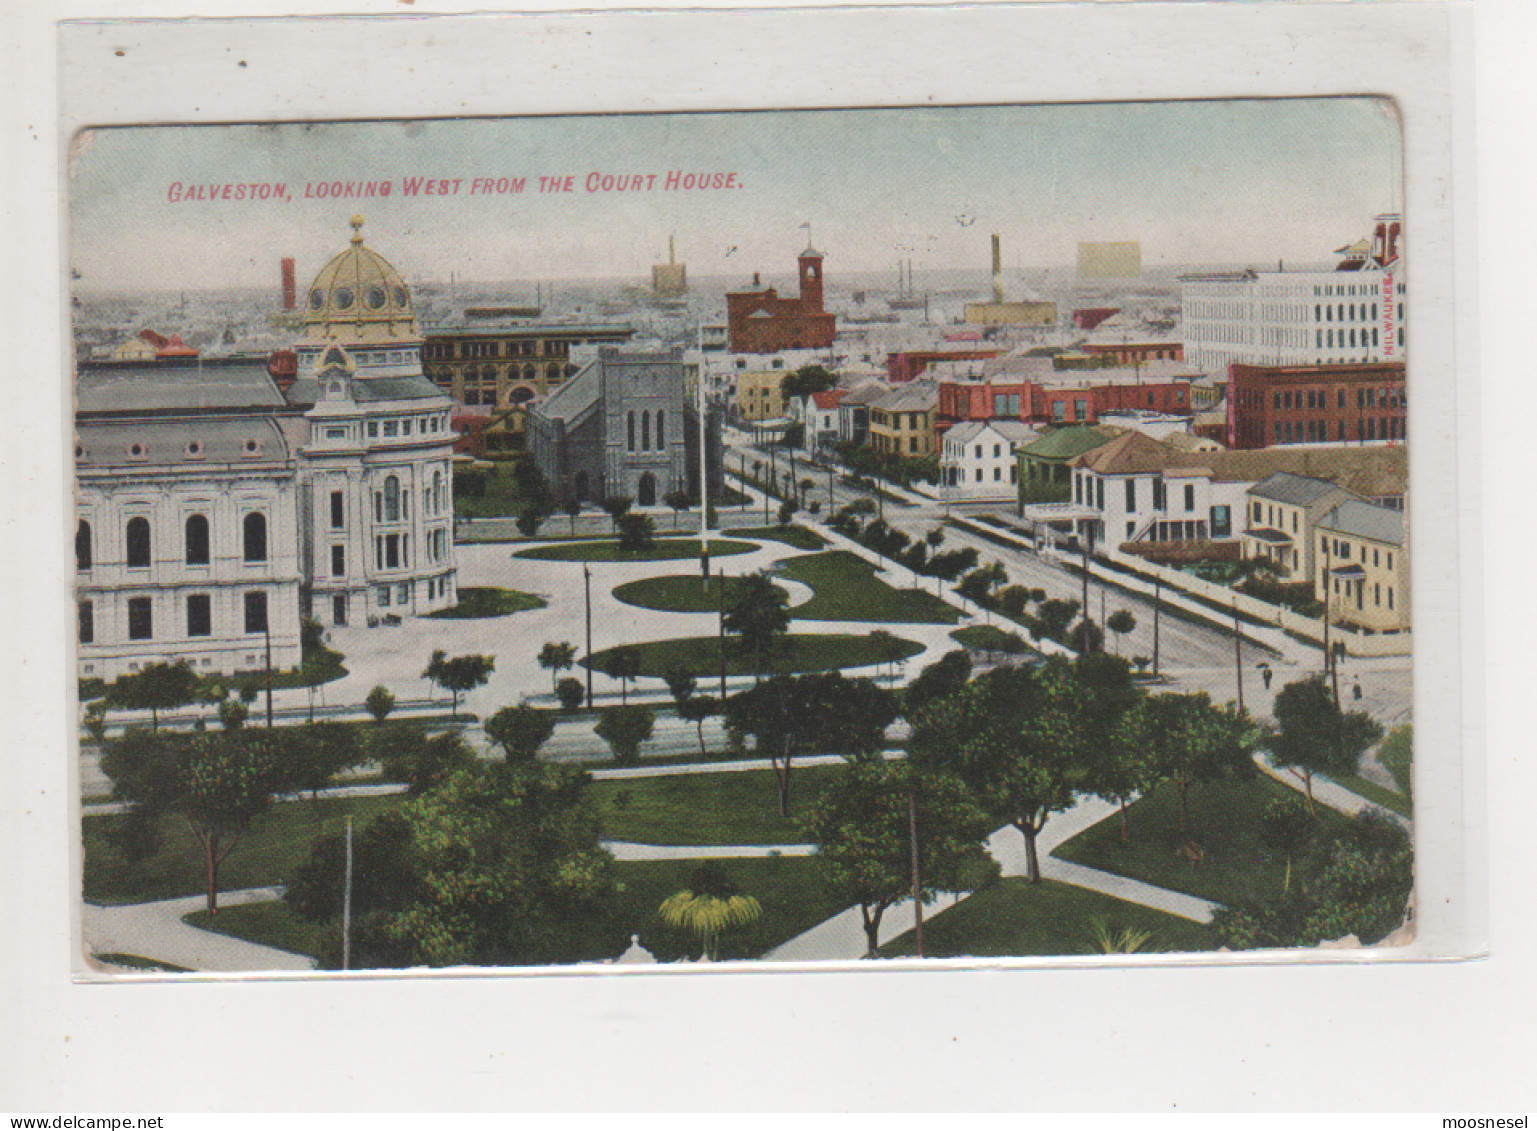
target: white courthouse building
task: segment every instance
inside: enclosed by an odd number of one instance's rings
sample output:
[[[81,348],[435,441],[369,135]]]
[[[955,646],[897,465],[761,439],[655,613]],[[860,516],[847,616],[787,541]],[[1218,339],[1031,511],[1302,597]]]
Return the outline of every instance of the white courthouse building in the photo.
[[[420,372],[420,338],[408,289],[388,261],[364,246],[356,216],[350,247],[325,264],[310,290],[302,337],[288,358],[173,359],[80,366],[76,374],[75,457],[77,496],[76,581],[79,675],[109,679],[152,662],[187,660],[202,674],[263,668],[291,668],[300,662],[300,618],[309,615],[327,625],[378,625],[386,616],[419,615],[457,602],[453,539],[451,401]]]

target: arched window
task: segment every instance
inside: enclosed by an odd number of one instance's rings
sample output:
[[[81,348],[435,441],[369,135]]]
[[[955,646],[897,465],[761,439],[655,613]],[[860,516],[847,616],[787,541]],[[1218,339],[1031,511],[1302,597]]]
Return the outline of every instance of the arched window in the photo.
[[[442,512],[444,506],[443,491],[443,477],[441,471],[434,471],[432,492],[433,496],[433,509],[435,515]]]
[[[188,517],[185,524],[185,560],[187,565],[209,565],[210,559],[209,522],[205,515],[193,514]]]
[[[135,568],[148,568],[151,563],[151,546],[150,525],[148,519],[143,517],[136,517],[129,520],[126,530],[126,565]]]
[[[400,518],[400,487],[398,478],[390,476],[385,479],[383,489],[383,522],[398,522]]]
[[[244,561],[248,563],[266,562],[267,558],[267,522],[264,514],[260,512],[251,512],[246,515],[243,521],[243,539]]]
[[[92,568],[92,535],[91,528],[88,522],[81,520],[77,526],[77,533],[75,543],[75,549],[77,560],[77,570],[84,571]]]
[[[635,417],[633,410],[627,412],[627,450],[633,453],[636,449],[636,440]]]
[[[665,412],[662,410],[658,410],[656,418],[656,447],[659,452],[665,448]]]
[[[649,410],[642,412],[641,423],[641,451],[649,451],[651,446],[650,442],[651,432],[651,418]]]

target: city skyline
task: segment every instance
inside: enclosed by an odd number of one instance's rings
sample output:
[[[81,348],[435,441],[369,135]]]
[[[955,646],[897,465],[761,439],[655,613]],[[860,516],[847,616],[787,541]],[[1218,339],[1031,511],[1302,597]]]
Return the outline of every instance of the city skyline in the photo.
[[[1398,208],[1402,198],[1400,129],[1388,99],[1327,98],[1073,105],[115,128],[78,134],[70,160],[70,261],[86,290],[271,286],[280,256],[293,256],[304,281],[337,250],[351,214],[366,216],[364,236],[416,281],[581,278],[644,281],[676,235],[678,257],[696,277],[788,273],[808,236],[828,257],[829,274],[889,271],[898,260],[911,260],[915,270],[986,268],[991,234],[1002,236],[1005,268],[1027,272],[1072,264],[1078,241],[1136,240],[1149,270],[1187,263],[1326,259],[1331,249],[1365,235],[1371,216]],[[684,188],[690,175],[709,177],[709,188]]]

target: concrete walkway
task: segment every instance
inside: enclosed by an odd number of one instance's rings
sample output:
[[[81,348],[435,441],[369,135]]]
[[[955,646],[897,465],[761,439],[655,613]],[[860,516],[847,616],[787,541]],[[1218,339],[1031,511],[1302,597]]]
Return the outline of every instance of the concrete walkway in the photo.
[[[725,845],[650,845],[627,842],[603,841],[602,846],[610,852],[617,861],[629,862],[640,861],[713,859],[757,859],[775,857],[805,857],[815,854],[815,846],[802,844],[748,845],[735,846]]]
[[[192,970],[213,972],[308,971],[315,967],[311,958],[189,926],[181,917],[206,907],[206,898],[200,895],[125,906],[105,907],[88,904],[83,907],[82,932],[87,954],[132,954]],[[220,893],[220,908],[274,900],[282,896],[280,886]]]
[[[1314,772],[1312,793],[1317,803],[1349,816],[1358,816],[1368,811],[1391,818],[1407,831],[1412,833],[1412,821],[1389,809],[1360,796],[1321,774]],[[1254,759],[1259,768],[1271,778],[1305,796],[1306,784],[1301,777],[1287,769],[1274,764],[1267,752],[1261,751],[1255,753]]]

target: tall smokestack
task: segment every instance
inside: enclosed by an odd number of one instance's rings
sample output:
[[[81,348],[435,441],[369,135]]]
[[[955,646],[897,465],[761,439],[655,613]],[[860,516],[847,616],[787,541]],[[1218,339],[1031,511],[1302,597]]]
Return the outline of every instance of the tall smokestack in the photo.
[[[671,235],[669,237],[669,265],[675,265],[675,236]]]
[[[1001,249],[1000,236],[994,233],[991,238],[992,254],[992,262],[993,302],[998,305],[1003,303]]]
[[[296,307],[295,259],[285,256],[281,261],[281,271],[283,302],[283,310],[292,312]]]

